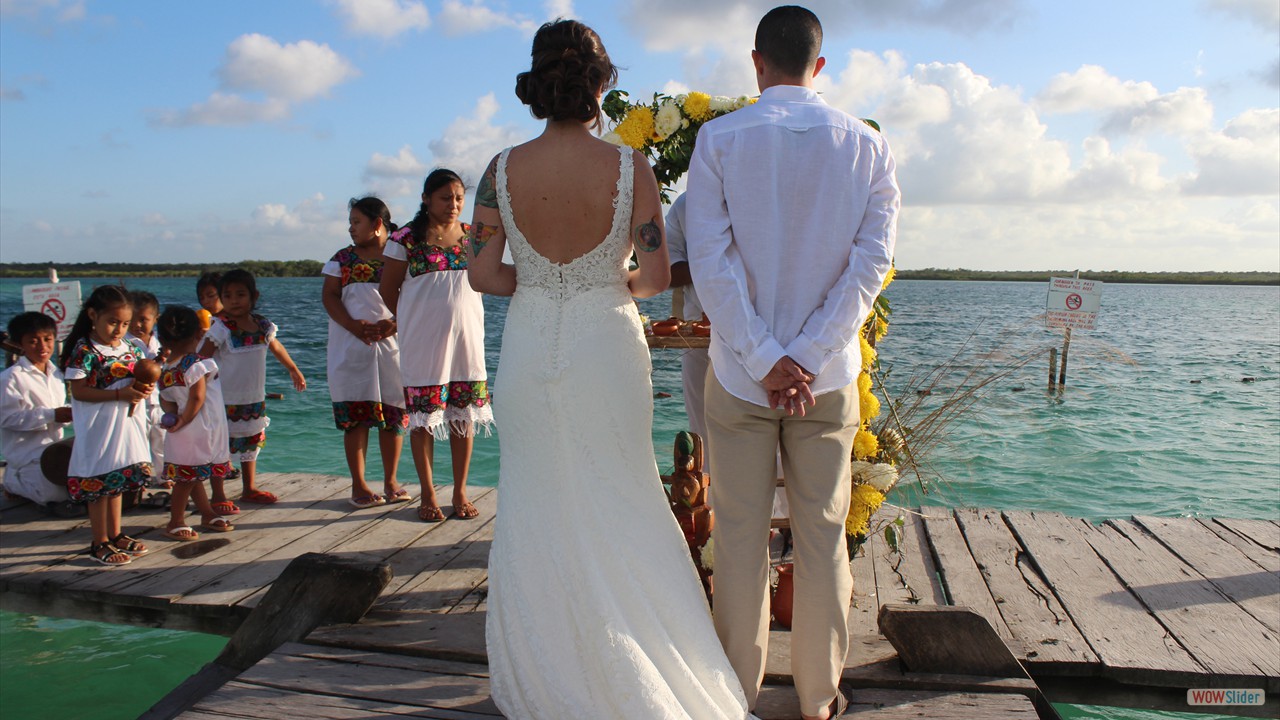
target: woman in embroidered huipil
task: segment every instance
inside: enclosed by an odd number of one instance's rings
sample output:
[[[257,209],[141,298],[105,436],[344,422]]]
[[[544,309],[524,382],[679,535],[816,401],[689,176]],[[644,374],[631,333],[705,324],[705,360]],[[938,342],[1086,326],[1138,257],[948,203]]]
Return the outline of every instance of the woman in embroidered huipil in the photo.
[[[453,517],[473,520],[479,513],[467,498],[466,483],[474,437],[479,427],[489,434],[493,421],[484,360],[484,312],[480,294],[471,289],[467,276],[466,233],[469,227],[459,222],[466,190],[458,174],[443,168],[430,172],[424,184],[421,207],[411,224],[393,233],[385,248],[381,295],[396,318],[401,350],[401,374],[411,430],[410,443],[423,494],[418,518],[431,523],[445,519],[432,488],[433,439],[449,439],[453,473]]]
[[[396,477],[404,430],[409,426],[399,368],[400,357],[394,319],[378,292],[383,267],[382,254],[389,234],[396,229],[386,204],[375,196],[350,201],[349,232],[353,244],[337,252],[323,268],[322,303],[329,316],[327,366],[335,423],[344,433],[345,453],[352,480],[351,505],[360,508],[411,501],[411,493],[399,486]],[[365,466],[370,428],[377,428],[384,473],[384,494],[375,493],[365,481]]]

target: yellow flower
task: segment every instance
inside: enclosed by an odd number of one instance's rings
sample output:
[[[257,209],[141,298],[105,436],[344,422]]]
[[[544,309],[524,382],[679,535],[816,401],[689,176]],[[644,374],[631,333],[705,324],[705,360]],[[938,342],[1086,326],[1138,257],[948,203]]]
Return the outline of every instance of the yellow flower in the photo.
[[[868,391],[859,395],[860,415],[860,419],[865,422],[875,418],[879,415],[881,407],[880,402],[874,393]]]
[[[890,285],[893,281],[896,275],[896,266],[891,265],[886,275],[882,285],[882,291]]]
[[[711,98],[708,94],[697,92],[690,92],[685,100],[683,107],[685,114],[695,121],[705,121],[711,119],[712,113],[710,108]]]
[[[865,372],[861,372],[858,376],[857,381],[857,387],[860,395],[870,393],[872,389],[873,385],[872,379],[869,373]]]
[[[854,446],[854,456],[856,459],[863,460],[874,457],[879,451],[879,442],[876,435],[864,429],[859,429],[855,435]]]
[[[864,335],[860,333],[859,338],[861,351],[862,367],[864,371],[870,370],[876,363],[877,353],[874,347],[872,347]]]
[[[654,129],[654,117],[651,109],[647,106],[640,105],[632,108],[625,118],[614,131],[626,145],[637,150],[642,150],[653,137]]]
[[[852,535],[865,535],[868,530],[870,518],[879,508],[885,499],[885,495],[870,485],[860,484],[854,486],[851,493],[851,502],[845,525],[847,534]]]

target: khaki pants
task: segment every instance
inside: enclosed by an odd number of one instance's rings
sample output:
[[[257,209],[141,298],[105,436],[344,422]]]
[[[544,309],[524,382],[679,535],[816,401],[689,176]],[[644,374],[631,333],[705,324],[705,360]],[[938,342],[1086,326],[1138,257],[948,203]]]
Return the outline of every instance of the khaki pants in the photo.
[[[820,395],[803,417],[745,402],[729,393],[718,381],[712,368],[706,375],[706,414],[715,501],[714,619],[718,635],[753,708],[762,682],[768,648],[769,604],[767,589],[769,524],[776,482],[775,455],[780,444],[794,543],[794,606],[792,636],[792,671],[803,715],[818,715],[835,696],[849,643],[847,624],[853,586],[843,529],[850,502],[850,458],[859,419],[855,385]]]

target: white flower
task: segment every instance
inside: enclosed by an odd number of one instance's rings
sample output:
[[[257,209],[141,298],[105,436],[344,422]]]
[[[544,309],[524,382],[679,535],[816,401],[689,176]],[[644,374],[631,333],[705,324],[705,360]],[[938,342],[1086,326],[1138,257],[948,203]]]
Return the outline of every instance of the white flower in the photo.
[[[736,109],[740,109],[747,106],[747,105],[751,104],[751,97],[743,95],[735,99],[734,104]]]
[[[734,109],[734,100],[724,96],[713,96],[710,100],[709,107],[713,113],[720,114],[728,112]]]
[[[609,131],[602,135],[601,139],[607,142],[620,146],[624,144],[620,135],[613,131]]]
[[[664,100],[660,105],[655,116],[655,132],[664,139],[681,127],[683,116],[679,108],[674,101]]]
[[[861,484],[867,484],[886,494],[895,486],[899,478],[897,468],[887,463],[872,463],[864,461],[852,461],[851,466],[851,478],[854,485]]]

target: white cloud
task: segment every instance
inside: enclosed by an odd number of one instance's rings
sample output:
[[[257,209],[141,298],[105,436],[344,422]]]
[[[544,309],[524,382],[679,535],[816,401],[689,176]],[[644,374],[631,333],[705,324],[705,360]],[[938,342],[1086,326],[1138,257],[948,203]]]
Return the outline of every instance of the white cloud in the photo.
[[[1139,133],[1166,133],[1174,135],[1185,135],[1202,132],[1210,127],[1213,110],[1206,91],[1202,88],[1182,87],[1171,93],[1164,94],[1137,105],[1117,110],[1108,117],[1103,126],[1104,130]]]
[[[440,26],[446,35],[455,36],[484,32],[497,28],[515,28],[530,35],[537,28],[537,24],[523,16],[498,12],[484,5],[482,0],[470,0],[466,2],[459,0],[444,0],[439,15]]]
[[[423,3],[415,0],[336,0],[338,11],[345,21],[346,28],[353,33],[388,38],[410,30],[421,30],[430,27],[429,12]]]
[[[1209,134],[1201,140],[1188,143],[1188,151],[1196,163],[1196,173],[1186,180],[1184,188],[1188,194],[1273,196],[1280,192],[1280,109],[1255,109],[1246,112],[1228,122],[1220,133]]]
[[[446,128],[440,137],[429,142],[428,146],[432,153],[432,164],[454,170],[471,186],[478,180],[492,157],[506,147],[523,142],[528,138],[527,130],[515,125],[494,125],[492,121],[500,106],[492,92],[477,99],[473,116],[457,118]]]
[[[307,40],[282,45],[270,37],[255,33],[240,36],[228,46],[223,65],[217,71],[223,88],[235,91],[253,91],[260,92],[271,98],[292,101],[304,100],[327,94],[335,85],[359,74],[351,64],[327,45]]]
[[[244,34],[228,45],[222,65],[217,70],[222,89],[212,93],[208,99],[181,110],[167,109],[151,112],[150,123],[157,126],[182,127],[203,125],[232,126],[284,120],[289,117],[294,103],[328,95],[332,87],[360,74],[348,61],[328,46],[307,40],[282,45],[270,37],[258,34]],[[263,99],[247,98],[245,93],[261,94]]]
[[[1238,17],[1253,24],[1261,30],[1274,34],[1280,32],[1280,4],[1273,0],[1208,0],[1206,4],[1214,10]]]
[[[381,198],[388,198],[410,196],[414,194],[414,187],[425,176],[427,169],[426,165],[416,157],[410,145],[403,145],[395,156],[389,156],[375,151],[367,164],[364,173],[364,179],[369,191]]]
[[[313,237],[324,237],[342,233],[345,223],[345,215],[336,210],[337,206],[328,202],[322,193],[317,193],[301,201],[291,208],[282,203],[269,203],[260,205],[252,212],[252,220],[258,227],[288,234],[306,233]]]
[[[59,20],[64,21],[71,21],[83,19],[84,15],[84,0],[73,0],[69,2],[65,0],[0,0],[0,17],[12,17],[37,18],[47,13],[51,14]]]
[[[544,10],[544,15],[548,20],[561,19],[571,19],[576,17],[573,0],[545,0],[543,4]]]
[[[1135,107],[1154,100],[1160,94],[1150,82],[1122,81],[1109,74],[1101,67],[1094,65],[1085,65],[1073,73],[1060,73],[1052,78],[1036,99],[1036,105],[1040,110],[1050,113],[1069,113]]]
[[[239,95],[213,92],[207,101],[194,104],[183,110],[163,110],[152,112],[150,119],[152,125],[167,127],[212,126],[234,126],[283,120],[289,116],[290,110],[288,102],[271,99],[259,101],[247,99]]]

